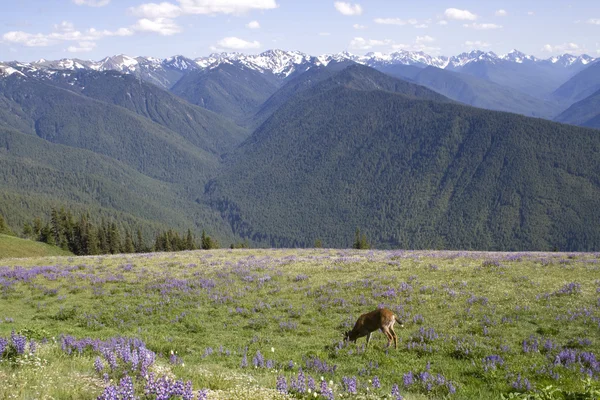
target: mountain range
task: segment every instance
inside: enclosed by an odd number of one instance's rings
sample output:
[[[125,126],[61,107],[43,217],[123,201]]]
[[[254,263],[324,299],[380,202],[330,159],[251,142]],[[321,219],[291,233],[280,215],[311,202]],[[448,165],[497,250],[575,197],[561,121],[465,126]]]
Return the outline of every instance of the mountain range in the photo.
[[[57,205],[90,212],[92,218],[116,218],[128,227],[138,227],[148,234],[164,228],[207,230],[224,243],[247,239],[260,246],[310,246],[318,238],[327,246],[348,247],[358,226],[379,247],[482,249],[499,250],[597,250],[600,242],[600,131],[566,124],[598,128],[599,63],[587,56],[564,56],[541,60],[516,51],[503,56],[477,51],[446,58],[402,51],[387,55],[373,52],[362,57],[344,53],[316,57],[293,51],[272,50],[256,55],[222,53],[194,60],[179,56],[162,59],[117,55],[98,62],[75,60],[0,63],[0,211],[14,228]]]
[[[313,68],[326,66],[333,62],[352,62],[372,67],[382,72],[426,86],[460,102],[482,108],[518,113],[552,120],[572,105],[600,89],[600,81],[592,87],[585,85],[589,80],[583,71],[598,77],[596,72],[589,72],[599,65],[597,60],[587,55],[574,56],[569,54],[542,59],[514,50],[504,55],[477,50],[450,57],[429,55],[422,52],[400,51],[388,54],[374,52],[361,56],[346,52],[313,56],[297,51],[270,50],[256,55],[236,53],[217,53],[194,59],[178,56],[161,59],[150,57],[111,56],[98,61],[67,59],[52,61],[42,59],[35,62],[27,63],[17,61],[0,63],[0,74],[7,75],[21,73],[28,76],[47,77],[66,70],[114,71],[135,76],[140,79],[171,91],[192,103],[219,113],[223,112],[245,128],[252,123],[252,116],[259,105],[285,82]],[[588,90],[576,90],[578,78]],[[245,75],[243,85],[239,85],[241,75]]]

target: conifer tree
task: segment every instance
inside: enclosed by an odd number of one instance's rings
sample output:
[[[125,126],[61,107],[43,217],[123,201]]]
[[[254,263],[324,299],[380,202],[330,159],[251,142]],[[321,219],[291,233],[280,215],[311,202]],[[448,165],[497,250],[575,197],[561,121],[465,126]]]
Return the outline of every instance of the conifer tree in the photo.
[[[193,250],[195,249],[195,245],[193,236],[190,228],[187,232],[186,243],[186,249],[189,250]]]
[[[130,231],[128,229],[126,232],[126,236],[125,241],[123,247],[123,251],[126,253],[135,253],[135,247],[134,245],[132,236]]]
[[[110,226],[109,235],[108,234],[109,246],[109,250],[111,254],[117,254],[121,252],[121,242],[120,235],[119,231],[115,222],[112,222]]]
[[[143,238],[141,229],[139,227],[137,230],[137,239],[135,245],[135,249],[137,253],[141,253],[146,251],[146,246],[145,246]]]
[[[32,225],[27,222],[25,222],[23,228],[23,236],[26,238],[30,238],[34,237]]]

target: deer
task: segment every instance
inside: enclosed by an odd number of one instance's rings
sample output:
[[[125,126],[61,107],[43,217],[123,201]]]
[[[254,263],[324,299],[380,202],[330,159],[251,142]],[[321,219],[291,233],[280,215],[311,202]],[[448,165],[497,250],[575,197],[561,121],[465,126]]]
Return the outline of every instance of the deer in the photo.
[[[380,308],[368,313],[360,315],[352,330],[345,332],[344,340],[355,342],[358,338],[366,336],[367,348],[371,337],[371,333],[379,329],[385,334],[388,339],[388,347],[391,346],[392,340],[396,349],[397,349],[397,336],[393,328],[395,322],[398,322],[401,328],[405,327],[400,319],[390,310],[386,308]]]

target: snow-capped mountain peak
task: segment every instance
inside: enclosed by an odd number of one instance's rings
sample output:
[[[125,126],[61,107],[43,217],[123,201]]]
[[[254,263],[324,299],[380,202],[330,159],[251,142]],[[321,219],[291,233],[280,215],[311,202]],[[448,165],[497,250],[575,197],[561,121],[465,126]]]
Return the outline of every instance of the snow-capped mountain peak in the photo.
[[[524,53],[515,49],[513,49],[507,54],[500,57],[500,59],[507,61],[510,61],[518,63],[522,63],[526,61],[538,61],[540,60],[535,57],[530,55],[527,55]]]
[[[11,66],[3,64],[0,64],[0,76],[5,77],[15,74],[20,76],[24,76],[26,75],[16,69],[11,67]]]

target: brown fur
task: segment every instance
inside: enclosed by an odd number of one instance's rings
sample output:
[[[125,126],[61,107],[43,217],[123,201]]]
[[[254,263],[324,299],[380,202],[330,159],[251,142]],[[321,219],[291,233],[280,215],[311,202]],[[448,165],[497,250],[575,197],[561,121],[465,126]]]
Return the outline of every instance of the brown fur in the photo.
[[[360,316],[355,324],[354,328],[350,331],[346,332],[345,339],[354,342],[361,337],[366,336],[367,346],[370,340],[371,333],[379,329],[385,334],[388,339],[388,346],[390,346],[393,340],[395,348],[397,348],[397,336],[393,328],[394,324],[396,321],[403,327],[401,321],[396,317],[392,311],[386,308],[378,309]]]

